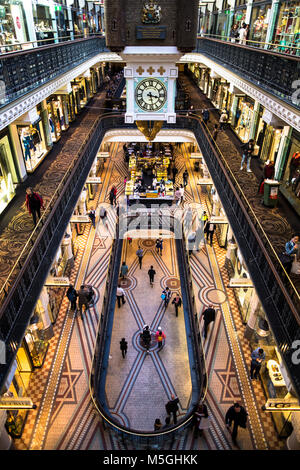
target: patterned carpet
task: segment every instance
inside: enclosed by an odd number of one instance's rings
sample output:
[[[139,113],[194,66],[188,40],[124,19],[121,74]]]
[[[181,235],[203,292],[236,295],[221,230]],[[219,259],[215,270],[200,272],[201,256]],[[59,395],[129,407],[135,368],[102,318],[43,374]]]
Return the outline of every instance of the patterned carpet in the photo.
[[[172,240],[166,241],[162,257],[156,254],[151,239],[135,241],[130,249],[125,242],[123,255],[129,266],[129,282],[125,284],[127,302],[115,314],[106,391],[111,409],[121,422],[152,428],[155,417],[165,418],[164,403],[173,390],[179,395],[182,413],[186,409],[190,390],[185,332],[182,311],[175,318],[172,304],[164,313],[159,294],[168,282],[178,289],[179,285],[174,283],[178,276],[174,253],[174,244]],[[89,393],[89,374],[102,303],[114,218],[112,211],[107,227],[98,222],[95,230],[88,225],[81,237],[79,250],[70,279],[78,287],[83,281],[94,286],[97,293],[96,304],[86,312],[83,320],[71,313],[67,300],[63,301],[57,322],[54,326],[55,336],[51,339],[46,361],[42,369],[34,371],[27,395],[32,398],[38,409],[29,412],[22,438],[15,442],[17,449],[52,450],[110,450],[133,449],[132,444],[119,441],[103,424],[92,405]],[[247,430],[239,430],[238,441],[241,449],[281,449],[284,444],[278,441],[271,417],[260,410],[265,398],[260,383],[249,382],[249,367],[250,347],[243,337],[244,330],[236,302],[230,290],[226,288],[228,281],[227,273],[224,267],[225,250],[219,247],[215,238],[212,248],[206,245],[199,253],[192,254],[190,258],[197,309],[200,314],[209,300],[214,299],[217,317],[208,334],[204,347],[209,380],[206,401],[212,421],[210,429],[204,432],[203,436],[195,439],[191,431],[186,431],[180,439],[172,444],[166,444],[165,449],[203,450],[208,449],[236,449],[224,425],[224,415],[233,402],[238,401],[244,405],[249,415]],[[112,145],[112,156],[106,163],[101,176],[103,183],[93,202],[95,208],[108,203],[108,193],[113,183],[117,186],[119,197],[124,191],[123,181],[127,171],[122,154],[122,143]],[[162,351],[153,353],[148,358],[139,348],[136,334],[145,320],[155,328],[161,322],[167,333],[166,343]],[[184,144],[177,152],[176,160],[179,170],[177,181],[182,181],[182,173],[186,167],[190,176],[184,205],[192,201],[211,211],[209,202],[196,184],[188,155],[187,148]],[[139,269],[134,253],[139,242],[146,251],[143,268]],[[119,347],[119,342],[122,335],[127,338],[129,345],[128,356],[123,360]],[[153,290],[149,285],[147,268],[150,263],[154,264],[157,273]],[[145,301],[145,293],[153,292],[151,304]],[[137,374],[139,357],[142,365]],[[178,342],[178,350],[173,347]]]

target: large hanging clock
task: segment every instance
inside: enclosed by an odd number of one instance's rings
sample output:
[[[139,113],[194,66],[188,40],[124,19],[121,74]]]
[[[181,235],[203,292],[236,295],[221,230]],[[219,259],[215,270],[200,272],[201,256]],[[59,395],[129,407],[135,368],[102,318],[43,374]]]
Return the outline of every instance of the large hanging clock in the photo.
[[[163,108],[167,101],[167,89],[163,81],[155,78],[147,78],[142,80],[136,85],[135,92],[135,101],[137,106],[141,109],[146,112],[155,112],[159,111]]]

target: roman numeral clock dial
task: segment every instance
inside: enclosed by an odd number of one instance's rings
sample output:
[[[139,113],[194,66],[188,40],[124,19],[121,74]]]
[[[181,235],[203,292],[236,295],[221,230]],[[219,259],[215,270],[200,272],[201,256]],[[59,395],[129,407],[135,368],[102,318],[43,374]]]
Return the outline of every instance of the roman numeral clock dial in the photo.
[[[145,79],[139,82],[136,87],[135,92],[135,99],[136,103],[142,110],[146,111],[159,111],[165,104],[167,100],[167,91],[166,87],[163,82],[154,78],[149,79]]]

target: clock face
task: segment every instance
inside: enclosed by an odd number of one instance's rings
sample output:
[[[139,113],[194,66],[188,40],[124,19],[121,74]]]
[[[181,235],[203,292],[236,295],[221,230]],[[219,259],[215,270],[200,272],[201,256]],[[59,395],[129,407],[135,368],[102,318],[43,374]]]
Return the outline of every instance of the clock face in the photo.
[[[136,87],[135,92],[135,100],[138,106],[145,111],[159,111],[165,104],[167,100],[167,91],[166,87],[162,81],[154,78],[149,78],[141,80]]]

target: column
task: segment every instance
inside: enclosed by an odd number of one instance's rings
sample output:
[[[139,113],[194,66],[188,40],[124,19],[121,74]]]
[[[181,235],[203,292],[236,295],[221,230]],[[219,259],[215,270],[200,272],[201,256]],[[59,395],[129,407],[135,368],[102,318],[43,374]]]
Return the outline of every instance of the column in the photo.
[[[45,134],[45,138],[47,149],[48,149],[52,148],[53,144],[52,136],[50,130],[49,119],[49,115],[48,110],[47,103],[46,99],[41,102],[41,117],[43,125],[44,132]]]
[[[276,24],[278,14],[279,4],[279,0],[273,0],[271,10],[269,23],[266,38],[266,43],[271,43],[273,39],[274,31]],[[266,44],[265,46],[266,50],[268,47]]]
[[[254,113],[253,111],[254,116],[252,121],[251,126],[250,132],[249,139],[254,139],[255,137],[257,124],[259,115],[259,111],[260,105],[258,101],[255,101],[254,108]]]
[[[87,190],[85,187],[82,192],[78,201],[78,207],[80,215],[86,215],[86,204]]]
[[[228,22],[226,30],[226,36],[229,37],[230,31],[233,24],[234,14],[234,8],[231,8],[229,14]]]
[[[247,25],[250,25],[251,18],[252,8],[253,3],[249,1],[247,5],[246,13],[245,22]]]
[[[11,448],[12,444],[12,439],[7,432],[5,428],[5,424],[7,417],[6,411],[1,409],[0,414],[0,450],[8,450]]]
[[[281,138],[279,146],[278,153],[276,160],[275,165],[274,179],[279,180],[277,181],[281,180],[285,162],[287,154],[288,146],[288,144],[290,140],[293,128],[289,126],[284,126],[283,129]]]
[[[43,325],[44,338],[47,340],[54,336],[53,327],[48,312],[50,307],[49,304],[49,296],[46,287],[44,286],[40,294],[39,301],[39,307],[40,307],[39,311],[40,315]]]
[[[74,262],[74,255],[72,249],[72,239],[70,234],[66,233],[61,243],[62,247],[63,247],[63,251],[66,256],[67,261],[73,266]]]
[[[257,308],[260,302],[256,292],[254,291],[251,298],[250,303],[250,310],[249,317],[244,334],[245,338],[250,341],[251,338],[255,330],[256,321],[257,317]]]
[[[293,431],[291,435],[288,437],[287,442],[287,446],[288,450],[300,450],[300,414],[296,412],[295,412],[291,414],[291,419],[293,427]]]
[[[27,24],[28,33],[29,37],[29,41],[36,41],[36,35],[34,23],[32,5],[32,0],[23,0],[23,6]],[[33,45],[36,46],[36,44]]]
[[[13,125],[9,125],[9,131],[12,138],[12,144],[14,149],[14,153],[16,157],[18,168],[18,172],[20,176],[20,181],[22,182],[26,180],[27,176],[27,172],[24,159],[22,150],[19,136],[18,134],[16,125],[12,124]]]

